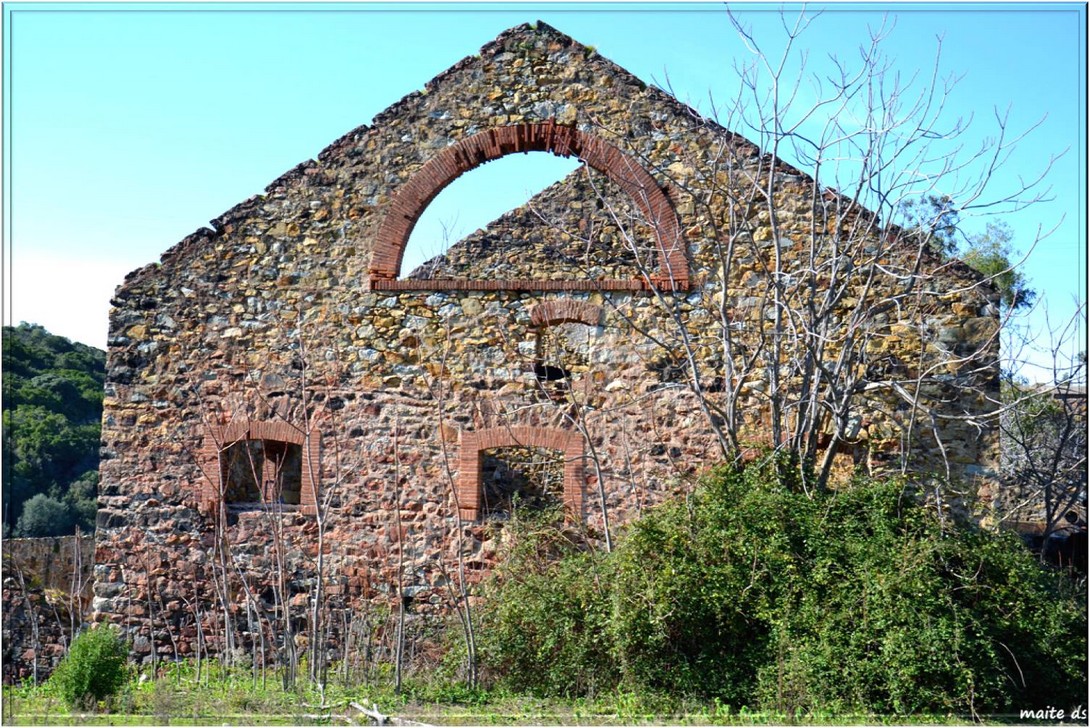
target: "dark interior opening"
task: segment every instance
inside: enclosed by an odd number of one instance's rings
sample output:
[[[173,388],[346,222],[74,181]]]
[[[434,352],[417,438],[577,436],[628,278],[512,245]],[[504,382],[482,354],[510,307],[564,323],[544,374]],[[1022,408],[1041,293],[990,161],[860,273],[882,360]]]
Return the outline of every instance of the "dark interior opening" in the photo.
[[[302,486],[302,445],[272,440],[249,439],[233,443],[224,450],[221,462],[223,469],[222,477],[224,498],[226,503],[257,503],[299,505]]]
[[[482,515],[502,518],[507,517],[516,509],[543,510],[561,506],[563,495],[564,463],[562,453],[548,448],[520,447],[505,447],[481,452]]]

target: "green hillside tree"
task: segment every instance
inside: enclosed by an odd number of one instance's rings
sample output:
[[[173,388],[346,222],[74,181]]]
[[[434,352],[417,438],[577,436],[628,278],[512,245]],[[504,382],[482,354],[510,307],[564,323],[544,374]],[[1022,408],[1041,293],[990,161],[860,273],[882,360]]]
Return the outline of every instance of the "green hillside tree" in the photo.
[[[16,327],[3,327],[3,525],[15,535],[44,535],[43,530],[57,533],[60,525],[48,526],[47,522],[63,525],[65,534],[76,524],[89,531],[94,529],[105,363],[104,352],[50,333],[40,326],[23,323]],[[49,503],[39,499],[24,528],[19,525],[27,504],[36,496],[49,497]]]
[[[74,513],[68,504],[57,499],[44,494],[38,493],[25,502],[15,530],[15,536],[30,538],[67,535],[71,530],[74,524]]]
[[[964,231],[961,217],[955,202],[948,196],[931,195],[904,202],[900,209],[903,225],[934,250],[947,257],[957,257],[979,273],[989,278],[1000,293],[1000,305],[1009,312],[1029,308],[1036,299],[1037,294],[1029,285],[1029,281],[1018,265],[1018,257],[1014,246],[1012,229],[1005,221],[988,222],[982,232],[969,234]]]

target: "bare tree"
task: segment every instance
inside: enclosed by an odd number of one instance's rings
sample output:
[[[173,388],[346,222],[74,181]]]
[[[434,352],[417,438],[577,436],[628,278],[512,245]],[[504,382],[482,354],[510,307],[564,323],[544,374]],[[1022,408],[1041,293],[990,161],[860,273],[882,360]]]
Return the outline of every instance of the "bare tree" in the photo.
[[[1086,522],[1087,454],[1087,419],[1086,352],[1082,349],[1086,315],[1085,304],[1079,303],[1073,316],[1064,324],[1053,327],[1045,310],[1045,330],[1038,336],[1030,337],[1023,327],[1011,327],[1016,332],[1008,343],[1003,389],[1004,405],[1000,419],[1001,449],[1001,475],[1004,487],[995,505],[999,522],[1024,527],[1037,527],[1044,544],[1055,532]],[[1049,363],[1044,382],[1032,382],[1019,372],[1038,373],[1028,370],[1033,361]]]
[[[1005,157],[1026,134],[1011,134],[1006,115],[995,114],[995,140],[976,151],[961,149],[968,122],[946,122],[946,106],[957,80],[940,76],[938,52],[934,68],[907,80],[898,75],[880,48],[891,24],[879,26],[850,62],[832,58],[832,77],[809,76],[800,39],[814,18],[806,11],[782,20],[786,39],[782,52],[769,53],[732,13],[729,19],[752,55],[737,67],[738,92],[706,118],[692,112],[693,132],[707,136],[700,158],[682,160],[688,174],[661,169],[705,226],[697,263],[709,270],[701,304],[714,312],[715,325],[698,329],[687,323],[685,301],[655,277],[655,254],[680,242],[640,240],[625,208],[606,205],[672,328],[667,334],[643,330],[673,362],[699,403],[726,457],[741,457],[754,443],[754,433],[768,433],[761,445],[797,455],[802,486],[811,492],[827,489],[837,455],[880,438],[896,443],[896,457],[874,463],[878,470],[916,470],[922,451],[938,454],[940,476],[953,476],[948,425],[982,433],[995,432],[998,407],[999,301],[991,281],[1005,271],[984,277],[938,251],[933,237],[897,224],[907,201],[941,194],[961,217],[1021,210],[1048,195],[1041,183],[1053,160],[1046,161],[1041,175],[996,195],[991,193]],[[951,296],[981,320],[969,337],[944,322],[962,315],[951,309]],[[874,413],[881,413],[886,423],[867,431]],[[808,170],[808,175],[782,160],[789,157]],[[964,401],[982,402],[967,410]]]
[[[405,622],[405,608],[404,567],[405,532],[401,516],[402,499],[400,437],[400,417],[395,415],[393,439],[394,457],[394,509],[398,548],[396,593],[397,597],[397,616],[395,662],[395,693],[400,693],[402,686],[402,673],[405,638],[404,632]]]
[[[74,530],[72,575],[70,586],[69,610],[70,628],[70,640],[74,640],[78,635],[81,629],[84,615],[83,604],[83,591],[84,587],[83,574],[82,534],[78,524]]]
[[[455,475],[456,470],[446,437],[442,434],[447,430],[448,388],[446,377],[448,370],[451,337],[449,322],[440,351],[428,351],[420,344],[420,360],[430,359],[436,362],[435,372],[423,380],[433,404],[441,435],[437,439],[442,470],[442,479],[447,491],[449,502],[451,543],[454,551],[456,572],[453,579],[441,560],[437,565],[446,581],[449,599],[462,629],[467,658],[466,671],[467,683],[471,688],[477,685],[477,658],[475,629],[470,590],[465,568],[466,538],[466,527],[461,518],[462,508]],[[401,552],[400,510],[398,511],[399,546],[399,575],[403,567]],[[394,506],[400,509],[400,478],[394,476],[398,481],[398,503]],[[398,638],[398,650],[400,655],[402,637],[399,626]],[[395,462],[400,469],[400,454],[396,453]],[[399,447],[395,441],[395,453]],[[402,619],[399,611],[399,625]]]

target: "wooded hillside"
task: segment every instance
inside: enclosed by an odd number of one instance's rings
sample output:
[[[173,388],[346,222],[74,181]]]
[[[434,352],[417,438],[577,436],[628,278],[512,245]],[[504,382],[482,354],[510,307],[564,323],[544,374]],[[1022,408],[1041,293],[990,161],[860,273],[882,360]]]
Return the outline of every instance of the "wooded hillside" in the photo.
[[[22,323],[16,327],[3,327],[3,534],[20,538],[69,534],[77,524],[86,531],[94,530],[98,477],[99,448],[106,352],[49,333],[39,325]]]

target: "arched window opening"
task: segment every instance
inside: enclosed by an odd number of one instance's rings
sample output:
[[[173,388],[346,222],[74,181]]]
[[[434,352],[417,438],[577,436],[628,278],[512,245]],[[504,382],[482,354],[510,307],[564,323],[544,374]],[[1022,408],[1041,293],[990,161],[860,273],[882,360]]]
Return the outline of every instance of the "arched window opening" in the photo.
[[[575,392],[573,385],[579,380],[590,383],[585,375],[590,372],[595,342],[603,329],[604,313],[601,307],[586,301],[564,297],[543,301],[532,306],[529,312],[531,327],[533,360],[526,368],[535,375],[537,389],[553,400],[566,399]],[[526,352],[528,347],[521,347]]]
[[[299,505],[301,501],[302,481],[302,445],[271,440],[244,439],[231,444],[224,450],[221,458],[223,497],[227,504],[251,504],[255,503]]]
[[[571,391],[574,382],[589,370],[590,366],[592,345],[595,329],[585,324],[574,322],[567,322],[546,326],[539,326],[534,333],[535,342],[533,370],[538,383],[550,395],[562,395]]]
[[[481,511],[484,516],[500,519],[508,518],[516,509],[545,510],[562,506],[564,494],[564,460],[562,452],[546,448],[526,447],[504,447],[481,452]]]
[[[406,245],[401,268],[402,278],[430,278],[449,265],[443,257],[451,246],[475,231],[484,229],[507,212],[523,206],[535,195],[566,177],[580,166],[578,159],[557,157],[543,152],[502,157],[468,171],[446,186],[424,210],[413,228]]]
[[[651,174],[632,158],[601,137],[549,120],[484,129],[443,149],[421,166],[393,194],[386,213],[376,227],[370,267],[371,287],[375,290],[642,290],[651,285],[686,291],[690,285],[685,237],[672,200]],[[579,159],[606,176],[640,211],[653,230],[657,261],[648,281],[644,275],[622,279],[591,280],[584,276],[541,277],[536,269],[528,276],[506,279],[500,272],[486,280],[445,275],[441,261],[434,272],[426,268],[407,279],[400,279],[406,245],[417,221],[432,201],[458,177],[490,161],[513,154],[532,151],[550,153],[558,157]],[[599,245],[591,238],[587,245]],[[488,236],[481,242],[491,244]]]

